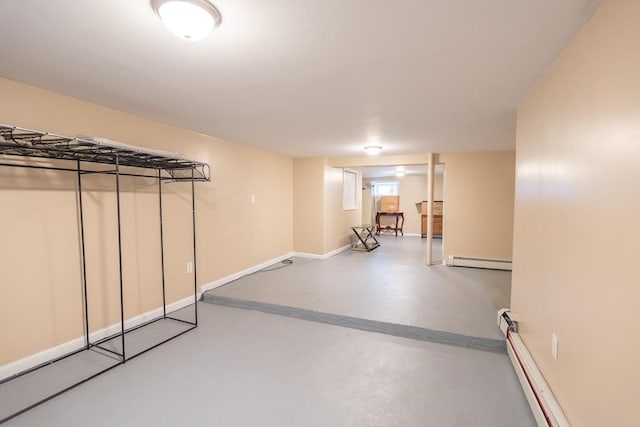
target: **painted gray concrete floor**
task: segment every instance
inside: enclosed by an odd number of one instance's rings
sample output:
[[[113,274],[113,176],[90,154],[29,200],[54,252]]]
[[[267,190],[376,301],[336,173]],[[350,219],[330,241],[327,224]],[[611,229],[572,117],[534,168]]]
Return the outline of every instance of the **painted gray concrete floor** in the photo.
[[[261,313],[200,303],[200,327],[7,422],[5,427],[58,426],[238,426],[425,426],[466,427],[535,426],[534,421],[506,355],[417,341]]]
[[[432,329],[485,338],[503,339],[496,326],[496,315],[499,308],[509,307],[511,272],[451,267],[436,265],[429,267],[424,265],[425,238],[384,235],[379,237],[382,245],[372,252],[346,251],[326,260],[295,258],[293,264],[284,268],[250,275],[207,293],[212,295],[301,308],[316,311]],[[434,254],[441,254],[441,240],[435,239]]]

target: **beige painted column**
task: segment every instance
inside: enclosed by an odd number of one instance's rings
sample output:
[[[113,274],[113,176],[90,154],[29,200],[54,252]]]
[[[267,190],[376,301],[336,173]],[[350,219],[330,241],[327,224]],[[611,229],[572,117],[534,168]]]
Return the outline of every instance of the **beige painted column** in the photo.
[[[434,192],[435,170],[434,157],[433,153],[428,153],[428,165],[427,206],[427,238],[425,264],[429,266],[432,265],[432,254],[433,232],[433,208]]]

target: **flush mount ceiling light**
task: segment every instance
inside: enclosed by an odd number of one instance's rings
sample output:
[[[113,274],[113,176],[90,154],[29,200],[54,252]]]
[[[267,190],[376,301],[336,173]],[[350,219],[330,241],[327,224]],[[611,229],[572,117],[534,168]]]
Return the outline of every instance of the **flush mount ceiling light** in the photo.
[[[166,27],[175,35],[183,39],[191,41],[197,41],[205,38],[221,23],[221,15],[217,8],[206,0],[152,0],[151,2],[154,10],[161,19]]]
[[[395,173],[395,174],[397,177],[401,177],[405,176],[406,172],[403,170],[397,170]]]
[[[381,146],[367,146],[364,148],[367,154],[372,156],[375,155],[379,154],[381,152],[382,148]]]

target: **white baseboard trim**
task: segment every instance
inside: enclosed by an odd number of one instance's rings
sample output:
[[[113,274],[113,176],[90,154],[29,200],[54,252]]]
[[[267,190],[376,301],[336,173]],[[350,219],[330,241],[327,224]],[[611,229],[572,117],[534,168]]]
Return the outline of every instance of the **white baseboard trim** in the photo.
[[[419,233],[404,233],[404,235],[402,236],[409,237],[421,237],[421,234]]]
[[[449,255],[446,265],[452,266],[479,268],[512,271],[512,262],[508,260],[500,260],[468,257]]]
[[[42,351],[37,353],[4,365],[0,367],[0,380],[7,378],[56,358],[72,352],[83,347],[84,343],[84,338],[80,337]]]
[[[325,260],[352,247],[350,243],[335,250],[322,255],[302,252],[290,252],[259,264],[252,266],[243,270],[226,276],[201,286],[200,291],[203,293],[209,290],[217,288],[242,277],[256,272],[265,268],[283,261],[292,257],[296,257]]]
[[[498,326],[507,339],[507,352],[536,422],[541,427],[570,427],[570,424],[563,411],[523,341],[518,333],[517,317],[507,309],[501,309],[498,313]]]
[[[7,378],[34,367],[77,350],[81,349],[85,346],[84,335],[56,346],[7,364],[0,366],[0,380]],[[290,252],[246,269],[206,284],[200,287],[200,291],[197,295],[197,300],[205,291],[219,287],[241,277],[255,272],[294,256],[324,260],[339,253],[351,248],[349,244],[323,255],[311,254],[299,252]],[[160,307],[129,319],[125,320],[125,329],[137,326],[162,315],[162,308]],[[90,341],[94,342],[117,333],[122,329],[119,322],[90,333]],[[171,312],[185,307],[194,303],[194,297],[189,297],[167,305],[167,312]]]
[[[66,342],[10,363],[0,366],[0,380],[10,377],[49,361],[83,348],[85,344],[84,335]],[[160,317],[163,312],[161,307],[130,318],[125,321],[125,330],[137,326],[155,318]],[[93,332],[89,336],[90,342],[94,342],[106,337],[119,333],[122,330],[119,322]],[[191,296],[167,305],[167,312],[173,312],[194,303],[194,297]]]
[[[351,244],[348,244],[335,250],[322,255],[302,252],[290,252],[280,256],[229,275],[216,280],[200,287],[200,292],[201,294],[209,290],[217,288],[242,277],[256,272],[265,268],[283,261],[292,257],[297,257],[323,260],[342,252],[351,248]]]
[[[297,256],[293,251],[275,258],[253,266],[238,272],[229,275],[216,280],[212,282],[206,284],[200,287],[201,294],[207,291],[224,285],[246,275],[251,274],[277,263],[285,260],[293,256]]]
[[[320,255],[321,254],[316,254],[301,252],[293,252],[293,256],[304,258],[314,259],[325,260],[340,253],[352,248],[351,244],[346,245],[339,248],[324,254]]]
[[[310,253],[302,252],[295,252],[294,251],[293,256],[303,258],[312,259],[316,259],[320,260],[324,259],[323,256],[324,255]]]

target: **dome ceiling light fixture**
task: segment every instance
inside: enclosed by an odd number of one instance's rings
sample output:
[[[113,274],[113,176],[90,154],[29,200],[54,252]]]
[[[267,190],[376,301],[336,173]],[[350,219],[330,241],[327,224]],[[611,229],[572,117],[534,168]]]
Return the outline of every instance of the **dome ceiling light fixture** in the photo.
[[[163,23],[173,34],[185,40],[192,41],[198,41],[207,37],[216,27],[220,25],[222,18],[218,9],[207,0],[151,0],[152,7]]]
[[[368,155],[373,156],[378,154],[381,152],[382,148],[381,146],[365,146],[364,149]]]

